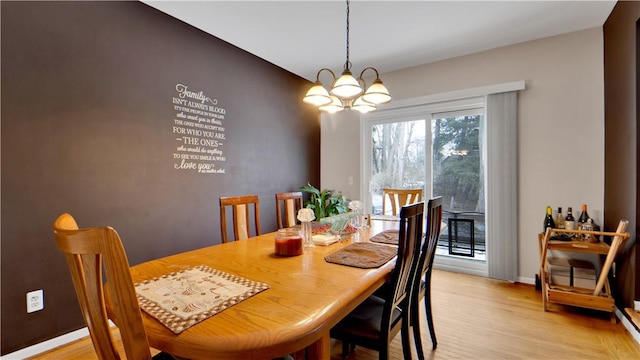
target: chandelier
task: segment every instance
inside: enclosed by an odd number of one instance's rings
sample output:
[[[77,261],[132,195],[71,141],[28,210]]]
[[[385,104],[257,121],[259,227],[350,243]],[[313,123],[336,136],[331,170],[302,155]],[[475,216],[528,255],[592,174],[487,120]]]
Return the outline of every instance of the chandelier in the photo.
[[[389,92],[380,79],[378,72],[375,68],[371,67],[364,68],[357,79],[353,77],[351,70],[351,63],[349,59],[349,1],[346,1],[346,61],[341,75],[337,80],[334,72],[327,68],[323,68],[318,71],[316,81],[306,94],[303,100],[304,102],[318,106],[319,110],[326,112],[333,113],[341,111],[347,108],[364,113],[376,110],[376,105],[388,102],[392,99]],[[320,76],[323,71],[328,71],[331,75],[333,80],[331,90],[327,91],[320,80]],[[363,75],[368,70],[375,72],[375,79],[369,87],[367,88]]]

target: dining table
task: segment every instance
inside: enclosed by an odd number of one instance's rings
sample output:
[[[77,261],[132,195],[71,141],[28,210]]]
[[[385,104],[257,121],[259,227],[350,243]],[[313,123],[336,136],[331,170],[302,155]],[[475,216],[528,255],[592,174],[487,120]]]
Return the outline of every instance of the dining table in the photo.
[[[297,256],[277,256],[274,250],[276,231],[247,239],[205,247],[141,263],[131,267],[131,275],[136,286],[183,271],[197,267],[205,267],[261,284],[266,284],[266,288],[185,329],[179,333],[174,332],[147,311],[142,311],[144,325],[150,345],[154,348],[181,358],[194,359],[270,359],[305,350],[307,359],[330,359],[330,329],[360,304],[387,280],[395,264],[395,257],[378,267],[361,268],[328,262],[325,258],[354,243],[369,243],[373,235],[398,229],[398,222],[371,220],[369,225],[355,232],[340,236],[338,241],[329,245],[317,245],[312,248],[305,248],[302,254]],[[375,244],[382,246],[396,247],[388,244]]]

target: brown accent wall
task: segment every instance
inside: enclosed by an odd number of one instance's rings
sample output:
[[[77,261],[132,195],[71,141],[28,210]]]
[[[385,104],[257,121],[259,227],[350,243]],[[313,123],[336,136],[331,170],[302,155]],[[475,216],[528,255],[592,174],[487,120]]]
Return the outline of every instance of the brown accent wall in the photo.
[[[605,197],[604,201],[605,229],[615,229],[620,219],[628,219],[631,239],[617,261],[617,271],[614,283],[618,308],[633,307],[633,299],[640,299],[640,277],[637,272],[640,264],[638,237],[638,225],[640,221],[640,194],[638,186],[639,169],[638,126],[638,53],[638,20],[640,16],[640,2],[619,1],[614,8],[604,25],[605,120]]]
[[[66,262],[55,246],[51,224],[62,211],[73,214],[81,227],[112,225],[122,237],[131,264],[220,242],[218,197],[232,195],[259,194],[263,232],[276,229],[274,193],[295,190],[309,181],[319,184],[320,121],[316,110],[300,102],[309,82],[248,53],[139,2],[5,2],[1,3],[1,147],[2,167],[1,178],[1,354],[12,352],[84,326],[73,290]],[[177,113],[173,103],[178,83],[217,100],[218,106],[225,109],[223,154],[227,161],[217,163],[225,174],[204,174],[174,168],[178,137],[172,130]],[[28,290],[44,289],[44,310],[27,315],[25,296]]]

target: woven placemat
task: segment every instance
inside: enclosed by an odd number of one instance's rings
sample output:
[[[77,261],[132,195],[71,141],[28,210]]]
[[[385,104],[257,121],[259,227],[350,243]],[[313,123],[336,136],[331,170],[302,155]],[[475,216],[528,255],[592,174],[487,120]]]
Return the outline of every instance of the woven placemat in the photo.
[[[398,244],[399,234],[399,230],[386,230],[382,232],[375,235],[369,239],[372,242],[387,244],[396,245]]]
[[[374,268],[379,267],[391,260],[397,255],[397,249],[389,246],[365,242],[361,243],[353,243],[325,257],[325,261],[332,263],[361,268]]]
[[[177,334],[202,321],[263,291],[269,288],[267,284],[250,280],[202,265],[159,277],[135,284],[137,295],[141,309],[159,321],[173,332]]]

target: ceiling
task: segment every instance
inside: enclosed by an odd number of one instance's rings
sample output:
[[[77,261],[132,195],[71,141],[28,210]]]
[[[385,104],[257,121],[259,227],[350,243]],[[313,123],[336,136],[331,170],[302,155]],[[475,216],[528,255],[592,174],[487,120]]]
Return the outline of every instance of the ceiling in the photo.
[[[376,1],[352,0],[350,6],[350,59],[355,77],[367,66],[372,66],[382,73],[509,45],[603,25],[617,1]],[[304,78],[315,82],[317,70],[326,66],[338,75],[342,72],[346,58],[346,3],[341,1],[156,1],[143,0],[142,2]]]

